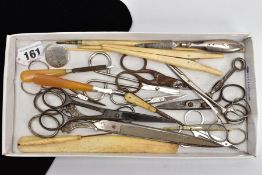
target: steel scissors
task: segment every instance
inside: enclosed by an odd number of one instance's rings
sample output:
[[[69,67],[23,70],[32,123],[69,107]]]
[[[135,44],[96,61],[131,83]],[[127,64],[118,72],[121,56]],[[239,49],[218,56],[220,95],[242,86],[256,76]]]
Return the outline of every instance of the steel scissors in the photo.
[[[212,98],[217,102],[221,101],[222,100],[228,103],[237,103],[237,102],[245,100],[246,93],[245,89],[241,86],[237,84],[230,84],[224,85],[226,81],[233,73],[233,72],[238,71],[244,70],[246,66],[246,63],[244,59],[238,57],[232,61],[232,69],[221,79],[215,83],[211,89],[207,94],[208,95]],[[200,99],[192,99],[194,100],[189,100],[179,101],[158,106],[159,108],[164,109],[189,109],[187,110],[194,109],[210,109],[210,107],[204,100]],[[240,96],[228,98],[225,92],[228,90],[235,90],[240,91]],[[214,99],[214,94],[219,91],[218,98]],[[243,107],[240,103],[239,105]],[[230,89],[230,88],[234,88],[235,89]]]
[[[186,76],[181,70],[174,66],[168,65],[168,66],[173,72],[193,89],[210,107],[221,121],[221,116],[225,118],[227,122],[238,122],[242,121],[246,119],[249,113],[241,112],[238,110],[237,111],[238,104],[237,107],[235,103],[233,103],[225,106],[225,107],[221,105],[214,100],[201,89]],[[233,114],[235,118],[230,117],[230,114]],[[247,110],[248,112],[250,111],[248,110]]]
[[[171,95],[167,95],[154,97],[144,98],[144,101],[148,102],[150,104],[160,103],[174,100],[175,99],[184,97],[186,95],[179,93],[181,92],[176,92],[178,93],[172,93]],[[125,102],[119,102],[116,100],[115,99],[115,93],[110,93],[112,94],[109,94],[111,102],[116,105],[130,105],[129,103]],[[115,85],[115,83],[108,81],[104,80],[92,79],[87,82],[88,84],[97,83],[104,83],[108,85],[108,84],[113,85]],[[123,85],[127,88],[136,88],[135,86],[131,85]],[[86,91],[82,92],[87,96],[88,95]],[[119,96],[119,94],[116,95]],[[93,100],[98,100],[96,99],[95,99]],[[125,93],[124,91],[123,93]]]
[[[247,133],[243,129],[234,127],[234,125],[232,124],[220,124],[216,123],[210,124],[205,124],[205,118],[203,114],[200,111],[196,110],[189,110],[184,116],[184,121],[185,125],[183,126],[175,126],[163,128],[164,129],[173,131],[172,130],[186,131],[190,131],[194,134],[193,135],[197,137],[201,136],[208,139],[208,138],[213,140],[217,142],[222,145],[227,146],[237,145],[241,144],[245,142],[247,138]],[[189,115],[193,112],[197,112],[196,113],[200,114],[201,120],[199,124],[189,124],[189,118],[190,116],[194,117],[192,115]],[[241,136],[243,137],[238,140],[233,140],[230,135],[234,133],[235,135],[237,131],[237,136]],[[221,136],[217,136],[217,134],[222,132],[223,137],[220,133],[219,135]],[[194,131],[198,131],[198,133],[196,132],[192,132]],[[195,119],[195,114],[194,116]]]
[[[233,103],[237,106],[243,109],[243,112],[244,110],[247,115],[248,111],[248,108],[242,104],[237,102],[244,100],[245,100],[246,93],[245,89],[241,86],[236,84],[227,84],[221,88],[218,98],[215,101],[217,102],[224,101],[228,103],[227,106],[233,104]],[[204,100],[200,99],[192,99],[190,100],[176,101],[159,105],[157,107],[161,109],[172,110],[196,110],[211,109],[210,107]],[[228,98],[226,94],[225,96],[225,92],[230,88],[236,88],[237,91],[240,91],[240,96],[236,96]]]
[[[67,119],[79,119],[84,120],[97,119],[95,120],[103,119],[114,120],[129,121],[152,122],[165,122],[169,123],[173,121],[155,116],[126,111],[119,110],[125,107],[120,107],[120,109],[114,110],[99,107],[85,103],[83,103],[73,99],[65,90],[57,88],[49,88],[44,91],[41,96],[43,102],[46,106],[50,108],[42,112],[39,116],[39,122],[41,126],[47,130],[58,130],[62,128],[64,124]],[[92,116],[88,116],[83,114],[76,110],[75,106],[80,106],[92,110],[96,111],[101,113],[101,115]],[[43,120],[46,116],[52,119],[56,122],[58,126],[54,127],[49,127],[44,124]],[[56,102],[49,96],[58,97],[58,102]]]
[[[42,112],[46,109],[42,109],[38,104],[38,100],[44,97],[42,97],[44,93],[52,94],[59,98],[62,101],[60,102],[64,102],[63,92],[62,94],[61,91],[61,90],[57,88],[45,88],[43,87],[40,92],[37,93],[34,98],[33,102],[34,106],[39,112]],[[79,92],[69,89],[66,92],[65,90],[63,91],[67,93],[66,94],[72,98],[75,98],[84,101],[89,102],[100,105],[105,106],[103,103],[96,101],[90,98]]]
[[[165,118],[172,119],[180,126],[178,127],[184,128],[188,127],[187,124],[184,123],[176,119],[171,117],[171,116],[164,112],[159,110],[151,105],[147,103],[142,103],[138,98],[140,97],[137,97],[136,100],[132,100],[133,102],[143,108],[148,110],[149,111],[157,113],[163,117]],[[222,140],[218,137],[214,136],[210,134],[210,137],[207,132],[203,132],[202,130],[190,130],[193,134],[194,136],[199,138],[203,138],[214,141],[216,143],[221,146],[227,147],[235,149],[239,149],[235,147],[227,141],[221,141]],[[130,98],[135,95],[132,94],[132,96],[131,93],[126,93],[131,95],[126,96],[126,98]],[[225,126],[223,124],[223,122],[221,126]],[[185,117],[186,119],[188,118],[186,117]],[[218,139],[219,141],[217,141]]]
[[[141,69],[136,71],[128,69],[123,63],[123,61],[126,56],[127,55],[123,55],[120,60],[120,64],[121,66],[125,71],[122,72],[118,74],[113,74],[109,72],[103,72],[101,71],[97,72],[97,73],[111,77],[115,78],[115,84],[114,82],[98,80],[91,80],[86,83],[95,82],[97,82],[107,84],[116,85],[121,91],[126,92],[132,92],[134,93],[139,91],[140,89],[145,90],[149,90],[161,92],[169,94],[176,94],[180,91],[176,89],[173,88],[177,88],[188,89],[187,85],[179,80],[174,78],[169,77],[164,75],[159,72],[152,70],[146,69],[147,63],[147,59],[142,59],[144,60],[144,64],[142,68]],[[148,80],[138,75],[137,73],[146,73],[151,75],[155,78],[152,80]],[[136,85],[138,86],[132,85],[124,85],[120,83],[119,84],[119,80],[123,80],[138,84]],[[97,54],[95,53],[90,56],[89,60],[89,64],[92,65],[90,63],[94,58]],[[107,59],[109,64],[111,64],[111,58],[106,53],[106,57]],[[135,78],[132,78],[121,76],[125,74],[133,76]],[[105,55],[105,53],[100,53],[99,51],[99,54],[101,54]],[[162,86],[167,86],[165,87]],[[135,89],[133,90],[130,89]]]
[[[138,92],[140,89],[160,91],[163,86],[165,87],[181,89],[189,89],[189,87],[185,83],[180,80],[165,75],[157,71],[145,68],[147,67],[147,60],[143,58],[143,66],[141,69],[135,70],[130,69],[124,65],[124,58],[126,58],[126,55],[122,55],[121,59],[120,60],[120,64],[124,71],[119,73],[115,78],[115,82],[118,88],[119,89],[125,92],[129,92],[134,93]],[[123,74],[130,75],[131,75],[137,79],[132,81],[138,83],[138,87],[133,90],[132,90],[124,85],[124,86],[119,83],[119,80],[128,80],[128,79],[122,77]],[[148,79],[141,76],[138,74],[148,74],[152,76],[153,77],[152,79]],[[167,89],[164,91],[161,92],[163,92],[171,94],[173,92]]]
[[[43,103],[47,106],[52,109],[58,110],[68,106],[71,105],[78,106],[93,110],[102,113],[102,116],[107,117],[114,118],[115,120],[134,121],[154,122],[171,122],[171,121],[155,116],[126,111],[113,110],[100,107],[99,107],[85,103],[80,102],[76,100],[75,100],[62,89],[56,88],[50,88],[43,92],[42,99]],[[51,93],[52,94],[54,90],[56,91],[55,96],[58,94],[64,99],[60,101],[61,103],[59,104],[53,104],[50,100],[48,101],[46,97]]]

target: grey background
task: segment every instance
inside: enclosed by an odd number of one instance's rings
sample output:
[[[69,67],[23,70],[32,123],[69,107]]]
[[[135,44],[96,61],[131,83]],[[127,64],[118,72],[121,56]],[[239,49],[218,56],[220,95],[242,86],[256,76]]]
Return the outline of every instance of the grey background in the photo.
[[[141,0],[121,0],[126,4],[130,11],[133,19],[133,23],[130,32],[161,32],[184,33],[235,33],[249,32],[254,38],[254,45],[256,64],[256,74],[261,76],[262,55],[261,51],[262,41],[262,1],[256,0],[218,0],[214,1],[208,0],[163,0],[159,1]],[[101,158],[56,158],[48,172],[49,175],[61,174],[65,175],[70,174],[115,174],[113,175],[123,174],[127,175],[132,174],[187,174],[208,174],[217,175],[226,174],[251,175],[260,173],[262,170],[262,156],[252,159],[155,159]],[[257,84],[259,104],[261,108],[261,77],[257,75]],[[261,145],[261,139],[259,139],[259,145]],[[258,124],[261,125],[261,119]],[[260,126],[259,131],[262,134]]]

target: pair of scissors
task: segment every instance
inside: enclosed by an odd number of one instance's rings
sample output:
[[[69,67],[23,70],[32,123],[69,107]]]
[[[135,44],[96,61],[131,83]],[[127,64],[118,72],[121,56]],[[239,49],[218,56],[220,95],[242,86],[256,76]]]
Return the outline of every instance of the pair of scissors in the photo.
[[[114,120],[129,121],[152,122],[168,122],[166,123],[174,122],[173,120],[161,118],[156,116],[126,111],[114,110],[99,107],[78,101],[73,99],[65,90],[57,88],[50,88],[45,90],[44,90],[41,96],[43,104],[49,108],[51,108],[44,111],[38,116],[40,124],[44,129],[52,131],[56,131],[62,128],[64,124],[67,120],[75,119],[84,120],[97,119],[95,120],[103,119]],[[101,115],[93,116],[87,116],[78,112],[73,106],[78,106],[93,110],[101,113]],[[45,126],[44,119],[46,117],[50,118],[56,123],[57,127],[51,127]],[[54,99],[58,97],[58,101]],[[33,105],[38,106],[36,103]],[[76,115],[71,115],[76,113]]]
[[[169,94],[176,94],[179,92],[176,88],[184,89],[188,89],[187,85],[181,81],[177,79],[170,77],[164,75],[159,72],[153,70],[147,69],[146,70],[147,63],[147,59],[142,59],[144,60],[144,64],[142,68],[138,70],[133,70],[129,69],[124,65],[123,61],[126,56],[127,55],[123,55],[120,60],[120,64],[121,66],[125,71],[118,74],[113,74],[107,71],[107,72],[98,71],[97,73],[111,77],[116,78],[115,83],[114,82],[106,81],[92,80],[88,81],[88,83],[92,82],[96,82],[103,83],[106,85],[110,84],[115,85],[119,88],[119,90],[126,92],[130,92],[134,93],[139,91],[140,89],[143,90],[149,90],[161,92]],[[108,54],[99,52],[96,52],[90,56],[88,62],[89,60],[89,65],[92,65],[92,61],[96,55],[101,54],[105,55],[107,59],[109,66],[112,64],[111,59]],[[153,76],[153,80],[149,80],[138,75],[138,73],[144,73],[149,74]],[[137,85],[124,85],[120,83],[119,84],[119,80],[123,80],[138,84]],[[135,78],[132,78],[121,76],[125,74],[133,76]],[[136,90],[131,90],[131,89],[135,89]]]
[[[120,120],[129,121],[158,122],[172,122],[172,121],[160,118],[159,117],[150,115],[137,113],[133,112],[114,110],[108,109],[100,107],[95,106],[90,104],[84,103],[78,101],[73,99],[65,90],[56,88],[50,88],[43,92],[42,99],[43,103],[50,108],[54,110],[58,110],[66,107],[70,105],[78,106],[97,111],[101,113],[103,117],[110,117],[110,119]],[[63,98],[61,99],[60,104],[52,104],[52,100],[48,100],[47,96],[52,95],[56,96],[59,94],[59,96]],[[54,89],[56,93],[52,93],[54,92]]]
[[[149,102],[147,103],[151,104],[166,102],[171,101],[175,99],[184,97],[187,96],[178,92],[177,93],[173,93],[169,95],[165,95],[161,96],[153,97],[144,98],[144,101]],[[108,94],[110,95],[110,99],[113,104],[118,105],[122,105],[120,106],[127,105],[131,105],[127,102],[120,102],[115,99],[115,95],[113,92],[112,94]],[[87,82],[88,83],[90,84],[95,83],[102,83],[106,84],[115,85],[115,83],[109,81],[96,79],[92,79]],[[134,88],[136,87],[132,85],[124,85],[125,87]],[[96,100],[100,100],[101,98],[101,96],[97,97],[99,98],[92,98],[92,99]],[[83,93],[87,96],[88,96],[88,94],[85,90]],[[117,96],[119,96],[118,93]],[[91,98],[90,96],[88,97]]]
[[[133,70],[129,68],[124,65],[124,58],[126,58],[126,55],[123,55],[120,60],[120,64],[124,71],[119,73],[115,78],[115,83],[119,89],[125,92],[129,92],[134,93],[138,92],[140,89],[147,90],[153,90],[162,92],[170,94],[172,94],[172,89],[176,88],[177,89],[189,89],[189,88],[186,83],[178,79],[167,76],[157,71],[145,68],[147,67],[147,60],[143,58],[143,66],[142,68],[137,70]],[[133,90],[129,87],[120,83],[119,80],[125,80],[132,81],[138,83],[138,86]],[[138,74],[148,74],[152,76],[152,79],[148,79],[141,76]],[[123,76],[124,74],[133,76],[136,79],[124,78]]]
[[[201,98],[214,112],[220,120],[222,120],[221,117],[223,117],[225,118],[227,122],[240,122],[246,119],[250,111],[250,110],[245,107],[244,105],[240,105],[239,103],[229,103],[228,105],[224,106],[221,105],[213,99],[208,95],[201,89],[189,78],[178,68],[174,66],[168,65],[168,66],[173,72],[193,89]],[[244,111],[241,111],[237,108],[241,107],[240,108],[244,107]],[[234,118],[230,117],[233,113]]]
[[[61,90],[57,88],[51,88],[53,89],[47,88],[42,88],[42,90],[35,95],[33,102],[34,106],[39,112],[42,112],[46,109],[42,109],[38,104],[40,99],[44,98],[42,97],[44,93],[52,94],[59,98],[63,103],[64,100],[63,93],[61,93]],[[84,101],[89,102],[100,105],[104,106],[106,105],[102,103],[94,100],[90,98],[79,92],[69,89],[68,90],[64,92],[68,93],[66,94],[72,98],[78,99]]]
[[[246,93],[245,89],[241,86],[237,84],[230,84],[224,85],[227,80],[235,71],[239,71],[244,70],[246,66],[246,61],[242,58],[238,57],[232,61],[232,67],[230,71],[221,79],[216,82],[211,89],[207,94],[208,95],[213,98],[216,102],[218,102],[222,100],[228,103],[237,103],[237,102],[245,100]],[[195,99],[191,100],[186,100],[163,104],[158,106],[158,108],[165,109],[171,109],[169,110],[176,109],[189,109],[187,110],[194,109],[210,109],[210,107],[204,100],[200,99]],[[225,92],[227,91],[232,92],[232,90],[240,92],[240,96],[236,96],[229,98],[227,96]],[[218,97],[217,99],[214,99],[214,94],[216,93],[219,92]]]
[[[233,103],[238,106],[244,109],[245,113],[247,113],[248,112],[246,107],[242,104],[237,102],[244,100],[245,100],[246,93],[245,89],[241,86],[236,84],[227,84],[221,88],[219,95],[217,99],[214,100],[217,102],[224,101],[228,103],[228,105],[232,104]],[[200,110],[211,109],[210,107],[204,100],[200,99],[190,99],[192,100],[173,101],[173,102],[162,104],[155,107],[158,107],[159,109],[174,110]],[[238,96],[238,93],[236,96],[231,94],[230,93],[231,97],[229,99],[225,93],[226,91],[231,89],[232,91],[233,89],[240,92]]]
[[[205,124],[205,118],[203,114],[198,110],[189,110],[184,116],[184,123],[187,125],[181,126],[176,126],[166,127],[162,129],[173,131],[177,131],[178,130],[179,132],[186,131],[199,131],[199,133],[193,132],[193,135],[197,137],[200,136],[211,139],[225,146],[229,146],[231,147],[234,145],[239,145],[245,142],[247,138],[247,132],[240,128],[236,128],[234,124],[220,124],[216,123],[210,124]],[[193,112],[196,113],[200,114],[201,120],[199,124],[189,124],[190,119],[188,118],[191,116],[195,118],[197,116],[189,115],[193,113]],[[230,135],[234,135],[232,134],[240,136],[239,140],[233,140]],[[218,134],[221,136],[216,136]]]
[[[237,150],[239,149],[226,140],[221,139],[220,137],[214,136],[207,132],[205,132],[201,130],[189,130],[193,133],[194,137],[200,138],[204,138],[208,140],[210,140],[217,143],[219,145],[225,147],[227,147]],[[157,113],[163,117],[166,118],[173,118],[164,112],[159,110],[155,107],[145,102],[139,102],[139,100],[138,100],[133,101],[139,106],[149,111]],[[188,128],[187,124],[182,122],[178,120],[174,119],[179,126],[178,128]],[[187,116],[185,116],[185,121],[187,121]],[[224,124],[223,123],[220,125],[224,127]],[[203,115],[200,112],[201,116]],[[203,117],[201,117],[202,119],[203,122]]]

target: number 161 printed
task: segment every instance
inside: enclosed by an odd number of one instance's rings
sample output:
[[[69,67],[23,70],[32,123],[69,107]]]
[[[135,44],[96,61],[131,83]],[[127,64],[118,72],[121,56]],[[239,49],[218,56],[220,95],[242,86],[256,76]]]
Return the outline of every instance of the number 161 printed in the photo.
[[[43,46],[41,42],[39,41],[37,42],[36,42],[28,46],[18,49],[17,56],[17,62],[24,65],[29,65],[31,61],[38,59],[40,59],[42,56],[43,50]]]

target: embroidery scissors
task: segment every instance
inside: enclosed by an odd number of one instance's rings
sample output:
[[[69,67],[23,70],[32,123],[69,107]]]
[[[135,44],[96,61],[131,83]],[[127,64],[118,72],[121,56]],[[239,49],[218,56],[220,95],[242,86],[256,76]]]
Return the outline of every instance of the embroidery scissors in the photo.
[[[184,97],[187,95],[182,94],[179,92],[175,93],[175,91],[170,95],[166,95],[162,96],[152,97],[144,98],[144,102],[145,101],[151,104],[160,103],[174,100],[175,99]],[[113,82],[108,81],[104,80],[92,79],[87,82],[88,84],[97,83],[103,83],[109,85],[117,85]],[[125,102],[119,102],[114,98],[115,94],[113,93],[110,94],[110,98],[111,102],[115,104],[116,105],[130,105],[129,103]],[[136,86],[130,85],[122,85],[125,86],[127,88],[136,88]],[[91,98],[95,100],[100,100],[101,95],[99,98]],[[85,90],[83,93],[87,96],[88,96],[88,94]],[[118,93],[117,95],[119,96]]]
[[[193,89],[210,107],[221,121],[221,116],[225,118],[228,122],[239,122],[245,120],[248,114],[249,113],[241,112],[238,109],[237,111],[237,107],[240,107],[235,103],[233,103],[225,106],[225,107],[221,105],[218,103],[208,95],[194,83],[179,69],[177,67],[168,65],[168,66],[173,72]],[[235,118],[230,118],[230,115],[228,114],[233,114]]]
[[[97,111],[103,114],[102,115],[102,116],[107,117],[114,118],[117,120],[126,120],[137,121],[164,122],[170,122],[169,120],[165,120],[156,116],[131,112],[125,111],[121,111],[108,109],[100,107],[99,107],[85,103],[80,102],[73,99],[65,90],[56,88],[49,88],[44,91],[42,96],[42,100],[45,105],[54,110],[58,110],[68,106],[71,105],[78,106]],[[63,98],[63,99],[58,98],[61,100],[59,104],[52,104],[52,102],[47,100],[47,96],[50,95],[50,94],[56,96],[59,94],[59,96]],[[52,93],[54,92],[54,89],[56,93]]]
[[[118,74],[113,74],[107,71],[108,72],[103,72],[101,71],[97,72],[97,73],[111,77],[116,78],[115,82],[106,81],[100,80],[91,80],[86,83],[96,82],[103,83],[107,86],[108,84],[115,85],[119,88],[118,89],[124,92],[130,92],[134,93],[139,91],[140,89],[143,90],[149,90],[161,92],[169,94],[178,94],[179,90],[173,88],[188,89],[187,85],[181,81],[177,79],[170,77],[164,75],[159,72],[153,70],[147,69],[146,68],[147,64],[147,60],[143,59],[144,63],[143,67],[139,70],[133,70],[129,69],[124,65],[123,61],[126,56],[127,55],[123,55],[120,60],[120,64],[121,66],[125,71],[122,72]],[[138,73],[145,73],[149,74],[153,76],[153,80],[149,80],[138,75]],[[124,85],[119,83],[119,80],[123,80],[138,84],[136,85]],[[92,65],[92,59],[93,61],[95,55],[98,55],[95,53],[90,56],[89,61],[89,65]],[[109,64],[108,66],[111,65],[111,59],[108,54],[103,54],[104,56],[105,55],[107,59]],[[125,74],[133,76],[135,78],[132,78],[121,76]],[[87,94],[85,92],[85,95],[89,95]],[[99,54],[102,54],[102,53],[99,52]],[[101,98],[102,97],[98,98],[100,100]],[[130,90],[133,89],[135,90]]]
[[[35,96],[33,101],[34,105],[34,107],[40,112],[42,112],[46,109],[42,109],[38,104],[38,100],[44,97],[42,97],[44,93],[52,94],[59,98],[63,103],[64,100],[63,93],[61,93],[60,89],[55,88],[49,89],[51,88],[42,88],[42,90],[38,93]],[[66,94],[72,98],[78,99],[80,100],[89,102],[100,105],[104,106],[106,105],[102,103],[89,98],[81,93],[70,89],[68,89],[68,90],[64,92],[68,93]]]
[[[183,126],[176,126],[166,127],[162,129],[173,131],[176,130],[180,131],[198,131],[201,133],[203,133],[205,138],[208,136],[210,140],[211,139],[225,146],[239,145],[245,142],[247,138],[247,132],[240,128],[233,127],[231,127],[235,125],[231,124],[219,124],[215,123],[211,124],[205,124],[205,118],[203,114],[200,111],[196,110],[189,110],[184,116],[184,121],[185,125]],[[199,124],[189,124],[189,117],[191,116],[195,118],[195,115],[189,115],[193,112],[197,112],[196,113],[200,114],[201,120]],[[242,136],[243,137],[238,140],[234,140],[229,136],[234,133],[236,134],[236,131],[238,136]],[[223,133],[223,136],[218,137],[215,132]],[[193,132],[193,135],[197,137],[201,136],[195,132]]]
[[[137,70],[133,70],[129,68],[124,65],[124,58],[126,58],[126,55],[123,55],[120,60],[120,64],[124,71],[117,74],[115,81],[116,84],[119,89],[125,92],[129,92],[134,93],[138,92],[141,89],[143,89],[144,84],[150,85],[156,87],[149,87],[149,89],[154,89],[159,92],[162,86],[167,87],[181,89],[189,89],[189,87],[185,83],[180,80],[165,75],[157,71],[145,68],[147,67],[147,60],[143,58],[144,63],[142,68]],[[136,79],[137,84],[138,82],[138,87],[133,90],[128,89],[124,86],[119,83],[120,78],[126,80],[121,76],[124,74],[128,74],[134,76]],[[149,79],[144,78],[138,74],[148,74],[152,76],[153,78],[149,80]],[[171,92],[167,92],[165,93],[169,93]]]
[[[53,131],[61,129],[69,117],[69,120],[73,119],[86,120],[94,119],[98,120],[105,119],[127,121],[153,122],[165,122],[169,123],[174,121],[169,120],[155,116],[126,111],[114,110],[99,107],[78,101],[74,99],[68,94],[65,90],[57,88],[50,88],[45,90],[42,94],[42,101],[46,106],[50,108],[50,109],[43,111],[39,116],[39,122],[42,127],[47,130]],[[101,113],[101,115],[94,116],[87,116],[79,112],[74,106],[79,106],[88,109],[96,111]],[[44,125],[43,118],[47,116],[49,118],[53,119],[58,126],[54,127],[48,127]],[[55,101],[53,97],[58,97],[59,102]],[[35,107],[39,105],[35,103]]]
[[[241,86],[236,84],[228,84],[224,86],[223,87],[220,92],[218,98],[214,101],[218,102],[222,101],[222,100],[228,103],[227,105],[231,105],[233,103],[238,106],[244,109],[245,113],[247,113],[248,112],[246,107],[240,103],[236,103],[243,100],[245,100],[246,93],[245,89]],[[200,110],[211,109],[210,107],[204,100],[200,99],[194,99],[190,100],[176,101],[163,104],[156,106],[157,107],[161,109],[172,110]],[[230,97],[230,99],[225,95],[225,91],[230,88],[236,88],[236,90],[241,92],[240,96],[238,96]]]
[[[211,135],[210,132],[204,132],[200,130],[189,130],[193,133],[194,137],[201,138],[203,138],[214,141],[216,143],[219,145],[226,147],[233,148],[231,149],[239,150],[235,146],[228,142],[228,141],[220,139],[219,137]],[[141,107],[147,110],[152,112],[157,113],[163,117],[168,119],[172,118],[171,116],[164,112],[159,110],[155,107],[145,102],[141,101],[139,101],[139,97],[135,96],[134,94],[128,93],[126,93],[130,95],[129,96],[125,96],[125,98],[132,97],[137,100],[130,100],[131,103],[133,101],[136,105]],[[187,127],[187,124],[184,123],[174,118],[172,119],[180,126],[178,127],[184,128],[182,127]],[[187,117],[188,116],[184,117],[187,118]],[[223,127],[223,122],[222,125]]]

